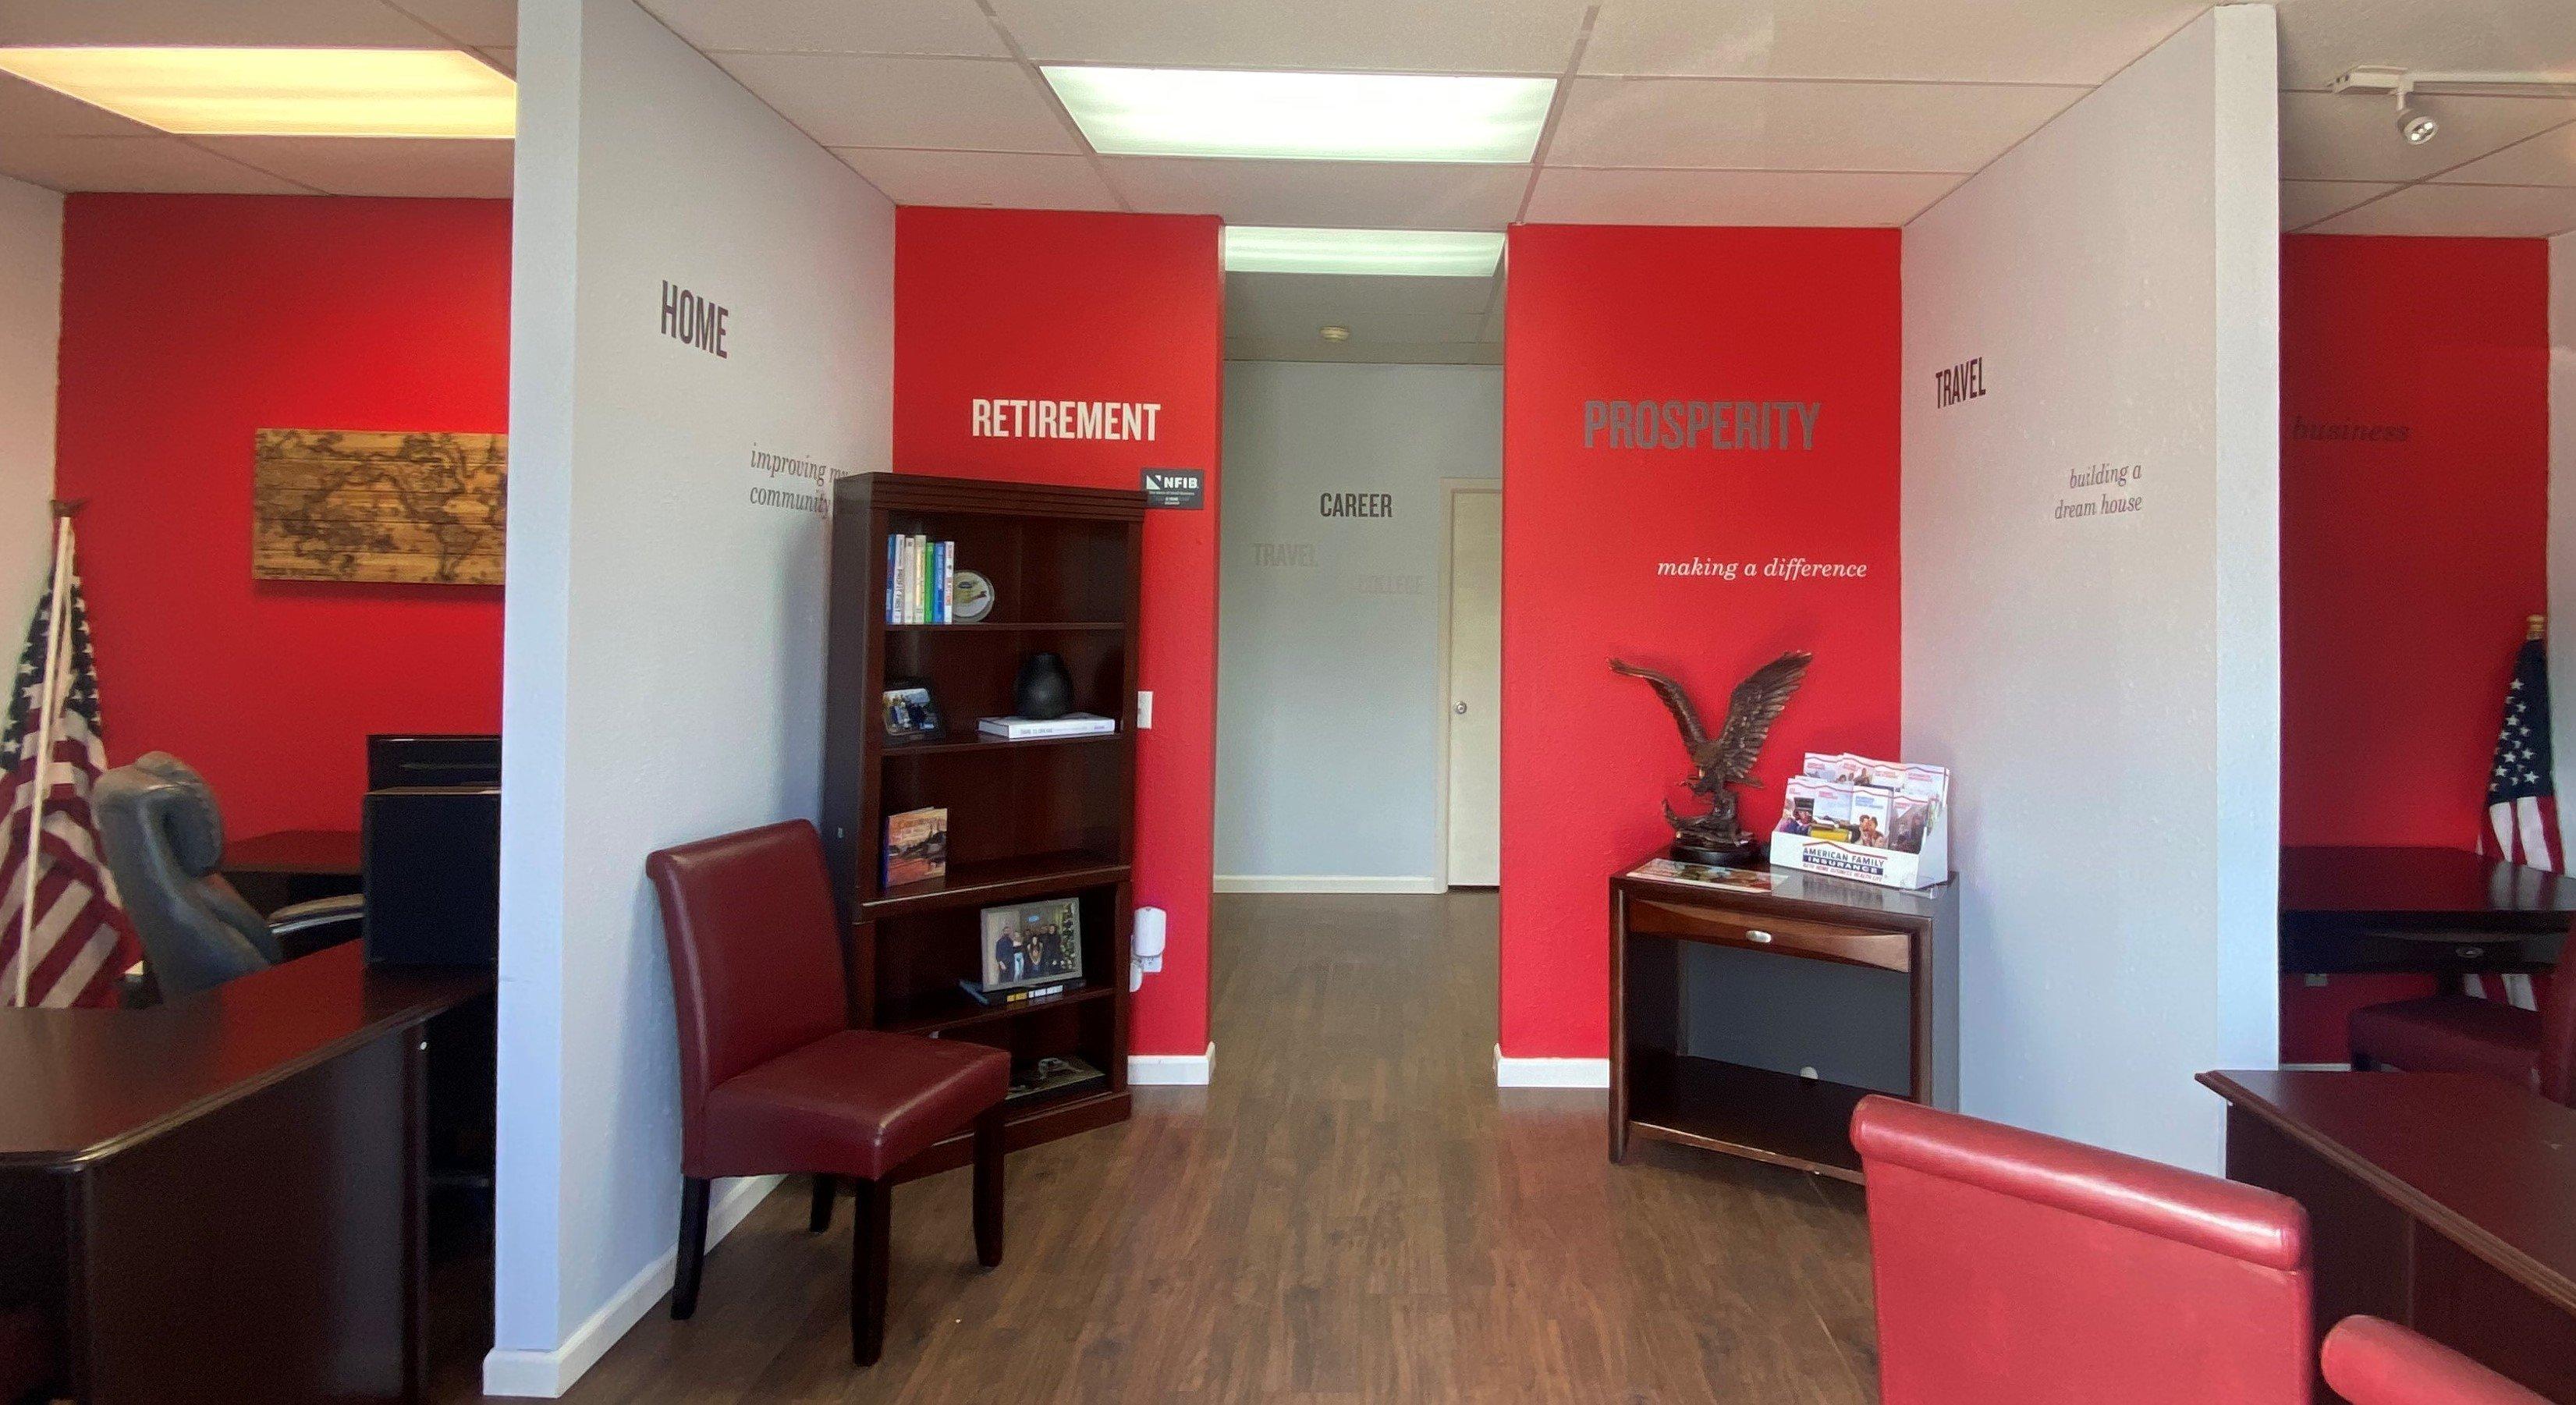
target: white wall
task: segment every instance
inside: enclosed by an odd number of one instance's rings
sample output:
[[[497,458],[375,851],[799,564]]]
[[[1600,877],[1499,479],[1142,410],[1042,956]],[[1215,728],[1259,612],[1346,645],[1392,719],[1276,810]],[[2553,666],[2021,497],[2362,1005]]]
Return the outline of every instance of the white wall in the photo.
[[[1439,877],[1440,757],[1443,479],[1500,476],[1501,370],[1494,366],[1233,362],[1226,367],[1219,683],[1216,868],[1220,888],[1435,889]],[[1390,494],[1392,517],[1326,517],[1320,499],[1324,493]]]
[[[31,614],[48,566],[50,539],[49,505],[54,479],[60,314],[63,197],[55,192],[0,176],[0,622],[0,628],[20,629]]]
[[[513,474],[504,678],[505,768],[496,1342],[485,1376],[495,1393],[552,1394],[580,1374],[669,1284],[679,1183],[675,1034],[663,938],[641,864],[652,848],[818,810],[826,526],[821,516],[754,501],[775,480],[753,464],[756,451],[858,472],[887,466],[891,393],[892,206],[628,0],[527,0],[522,4],[513,327]],[[682,284],[730,308],[723,360],[660,332],[662,281]]]
[[[1957,768],[1963,921],[1962,1097],[1968,1112],[2207,1170],[2222,1164],[2222,1105],[2191,1080],[2205,1068],[2271,1066],[2277,1055],[2275,921],[2278,785],[2276,68],[2273,10],[2233,5],[2202,16],[1907,226],[1904,237],[1904,730],[1907,757]],[[2099,501],[2103,488],[2070,486],[2070,475],[2097,464],[2144,466],[2119,496],[2144,498],[2137,512],[2059,521],[2060,502]],[[1986,397],[1936,408],[1933,373],[1982,356]]]

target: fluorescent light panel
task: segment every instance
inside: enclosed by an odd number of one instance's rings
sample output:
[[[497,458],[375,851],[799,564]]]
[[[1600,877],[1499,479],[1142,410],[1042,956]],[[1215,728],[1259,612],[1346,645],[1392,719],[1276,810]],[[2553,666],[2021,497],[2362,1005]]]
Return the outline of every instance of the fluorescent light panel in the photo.
[[[1556,83],[1552,78],[1196,70],[1044,65],[1043,74],[1093,147],[1104,154],[1369,161],[1523,163],[1533,158]]]
[[[1504,247],[1504,234],[1495,232],[1228,226],[1223,233],[1222,260],[1226,272],[1487,277],[1495,271]]]
[[[191,135],[371,136],[438,138],[509,138],[515,128],[515,83],[473,55],[453,50],[153,47],[0,47],[0,70],[163,131]]]

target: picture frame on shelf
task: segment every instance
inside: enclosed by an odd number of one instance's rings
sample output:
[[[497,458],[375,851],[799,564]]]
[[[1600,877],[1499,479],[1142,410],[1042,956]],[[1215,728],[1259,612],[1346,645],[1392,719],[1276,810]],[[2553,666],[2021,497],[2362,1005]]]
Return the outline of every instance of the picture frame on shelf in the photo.
[[[935,739],[945,734],[945,720],[934,695],[925,680],[909,678],[889,678],[882,693],[881,715],[886,737],[891,745]]]
[[[988,993],[1046,984],[1064,984],[1084,979],[1080,904],[1075,898],[1065,897],[987,908],[981,911],[980,985]]]

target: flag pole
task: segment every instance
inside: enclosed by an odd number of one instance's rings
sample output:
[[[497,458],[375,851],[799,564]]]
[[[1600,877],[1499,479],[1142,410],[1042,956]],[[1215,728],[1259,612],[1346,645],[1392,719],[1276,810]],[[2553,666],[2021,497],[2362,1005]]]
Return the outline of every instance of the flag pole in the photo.
[[[41,857],[42,822],[50,785],[52,732],[59,701],[61,664],[68,631],[64,609],[68,588],[69,563],[73,555],[73,516],[81,509],[80,501],[55,500],[51,505],[55,526],[55,546],[50,583],[46,659],[39,697],[37,737],[31,781],[33,789],[29,811],[28,851],[23,873],[15,1002],[21,1008],[28,1006],[35,953],[32,940]]]

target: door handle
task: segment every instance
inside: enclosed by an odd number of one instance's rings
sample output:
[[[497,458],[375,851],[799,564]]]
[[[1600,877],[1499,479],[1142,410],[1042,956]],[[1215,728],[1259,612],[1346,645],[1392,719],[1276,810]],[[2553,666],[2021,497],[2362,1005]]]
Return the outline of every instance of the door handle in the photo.
[[[1459,701],[1454,704],[1454,712],[1458,715],[1465,715],[1468,710],[1468,704],[1464,701]]]

